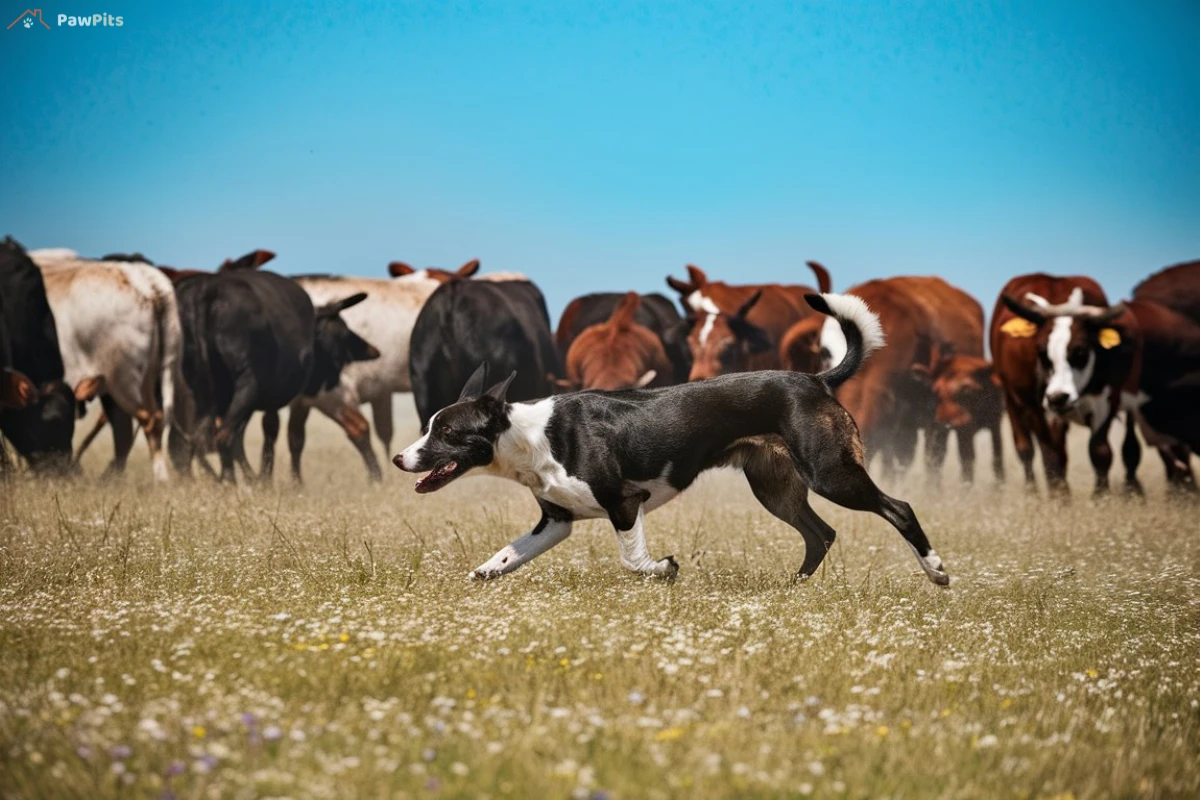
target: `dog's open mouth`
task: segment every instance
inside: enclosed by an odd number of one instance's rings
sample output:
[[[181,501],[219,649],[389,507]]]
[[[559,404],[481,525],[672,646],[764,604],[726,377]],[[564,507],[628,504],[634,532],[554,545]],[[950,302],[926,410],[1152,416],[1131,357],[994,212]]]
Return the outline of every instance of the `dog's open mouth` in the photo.
[[[436,491],[455,479],[459,474],[459,467],[456,461],[450,461],[435,468],[415,483],[416,493],[428,493]]]

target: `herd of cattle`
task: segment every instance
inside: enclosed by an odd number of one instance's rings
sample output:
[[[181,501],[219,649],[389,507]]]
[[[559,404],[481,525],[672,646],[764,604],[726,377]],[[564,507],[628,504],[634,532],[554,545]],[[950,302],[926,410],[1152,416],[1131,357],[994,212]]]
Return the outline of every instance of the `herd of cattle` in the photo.
[[[299,480],[307,417],[314,406],[344,429],[374,480],[382,476],[361,404],[370,403],[377,437],[391,454],[393,393],[412,392],[421,423],[456,398],[471,372],[484,360],[499,374],[517,371],[507,397],[518,402],[566,390],[654,387],[741,371],[777,368],[817,373],[841,360],[847,347],[839,326],[807,305],[808,285],[721,283],[691,265],[686,279],[667,277],[684,313],[663,294],[596,293],[572,300],[554,332],[543,295],[529,279],[517,273],[478,274],[478,260],[452,271],[390,263],[388,279],[311,275],[286,277],[261,269],[275,254],[260,249],[209,272],[157,266],[139,254],[113,254],[94,261],[62,249],[27,250],[9,236],[0,245],[0,430],[34,473],[77,472],[79,456],[105,424],[111,427],[115,452],[107,473],[122,471],[139,427],[145,436],[156,479],[191,473],[194,464],[216,476],[205,455],[219,453],[221,480],[234,480],[237,465],[249,476],[271,476],[281,408],[289,408],[287,436],[293,476]],[[839,398],[857,421],[870,457],[878,454],[885,474],[911,465],[923,430],[926,466],[937,476],[954,432],[965,481],[973,480],[975,433],[990,432],[994,475],[1003,478],[1000,420],[1006,410],[1027,483],[1032,484],[1035,440],[1052,490],[1065,490],[1067,428],[1072,421],[1087,428],[1097,491],[1106,491],[1113,456],[1107,437],[1114,417],[1127,414],[1123,454],[1128,489],[1141,492],[1136,473],[1142,450],[1135,430],[1162,455],[1171,487],[1195,489],[1189,458],[1200,442],[1200,260],[1164,269],[1136,286],[1131,299],[1111,306],[1101,287],[1089,278],[1030,274],[1014,278],[1001,290],[988,331],[992,361],[984,358],[985,311],[975,299],[938,277],[897,277],[874,280],[849,288],[879,314],[888,341],[839,392]],[[254,412],[263,412],[264,445],[259,471],[252,469],[244,449],[245,426]],[[75,420],[97,398],[104,412],[74,453]],[[830,273],[811,261],[820,292],[831,291]],[[12,469],[7,453],[0,450],[0,470]]]

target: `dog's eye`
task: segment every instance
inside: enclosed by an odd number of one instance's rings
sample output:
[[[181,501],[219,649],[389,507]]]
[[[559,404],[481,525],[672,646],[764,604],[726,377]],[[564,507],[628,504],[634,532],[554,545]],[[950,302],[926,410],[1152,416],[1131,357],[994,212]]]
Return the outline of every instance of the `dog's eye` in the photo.
[[[439,430],[440,434],[444,436],[450,436],[453,432],[453,428],[448,424],[443,424],[439,426]]]

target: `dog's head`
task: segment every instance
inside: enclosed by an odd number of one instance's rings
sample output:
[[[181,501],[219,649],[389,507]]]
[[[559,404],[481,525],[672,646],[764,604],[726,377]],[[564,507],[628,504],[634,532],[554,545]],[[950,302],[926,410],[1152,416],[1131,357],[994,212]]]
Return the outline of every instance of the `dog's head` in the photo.
[[[510,427],[506,394],[515,372],[485,391],[488,370],[486,362],[479,366],[466,383],[457,402],[435,413],[429,422],[423,436],[394,457],[393,462],[402,471],[427,474],[416,483],[416,492],[427,493],[440,489],[473,468],[485,466],[492,462],[496,443],[502,433]]]

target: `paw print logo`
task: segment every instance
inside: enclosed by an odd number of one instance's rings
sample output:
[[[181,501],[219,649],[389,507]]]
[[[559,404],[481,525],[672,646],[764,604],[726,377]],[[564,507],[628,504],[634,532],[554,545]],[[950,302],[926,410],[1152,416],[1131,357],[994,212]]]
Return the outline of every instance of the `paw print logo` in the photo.
[[[25,28],[27,29],[32,28],[34,22],[32,17],[26,17],[23,22]]]

